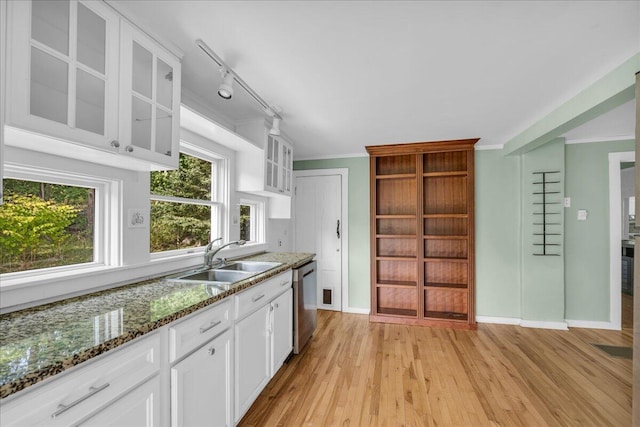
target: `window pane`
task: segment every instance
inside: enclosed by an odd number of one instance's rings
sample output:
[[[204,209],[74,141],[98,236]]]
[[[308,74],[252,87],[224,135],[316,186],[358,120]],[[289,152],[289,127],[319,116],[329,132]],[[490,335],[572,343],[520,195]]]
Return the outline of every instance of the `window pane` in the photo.
[[[78,41],[77,46],[77,59],[82,63],[105,75],[106,27],[106,23],[104,19],[99,16],[82,4],[78,2],[77,18],[78,22],[77,37]]]
[[[157,201],[151,200],[151,252],[158,252],[179,249],[204,246],[209,242],[211,226],[211,206],[198,205],[181,203]]]
[[[156,132],[155,151],[158,153],[171,156],[172,118],[171,114],[159,108],[156,108]]]
[[[132,86],[133,90],[146,97],[151,99],[152,95],[152,80],[153,54],[135,42],[133,42],[133,56],[132,75],[133,79]]]
[[[69,0],[40,0],[32,2],[32,38],[42,43],[63,54],[67,55],[69,46]]]
[[[68,64],[32,46],[31,53],[30,109],[30,114],[64,124],[68,123]]]
[[[98,134],[104,135],[105,110],[105,82],[78,68],[76,76],[76,127],[82,129]]]
[[[0,208],[0,273],[5,273],[92,262],[93,254],[95,211],[95,189],[91,188],[61,185],[14,179],[4,179],[5,202]]]
[[[147,150],[151,150],[151,128],[152,118],[151,116],[152,112],[150,104],[134,96],[132,98],[132,130],[131,139],[132,145],[143,148]]]
[[[173,74],[173,70],[170,66],[160,59],[157,59],[157,82],[156,101],[165,107],[171,109],[172,107]]]
[[[251,217],[252,217],[251,206],[249,205],[240,205],[240,239],[247,241],[253,241],[251,234],[252,230]]]
[[[212,163],[202,159],[182,153],[179,154],[179,170],[151,172],[151,193],[157,195],[171,196],[199,200],[211,201],[212,173]]]

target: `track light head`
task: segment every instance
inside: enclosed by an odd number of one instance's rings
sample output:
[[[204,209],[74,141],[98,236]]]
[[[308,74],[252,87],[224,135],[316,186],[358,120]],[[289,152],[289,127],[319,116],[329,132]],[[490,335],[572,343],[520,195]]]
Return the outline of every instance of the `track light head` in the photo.
[[[280,123],[280,118],[276,117],[274,117],[273,120],[272,127],[269,132],[270,135],[279,136],[280,136],[280,127],[279,129]]]
[[[222,72],[223,76],[223,80],[218,89],[218,95],[224,99],[231,99],[233,95],[233,82],[234,78],[232,74],[228,70],[224,69]]]

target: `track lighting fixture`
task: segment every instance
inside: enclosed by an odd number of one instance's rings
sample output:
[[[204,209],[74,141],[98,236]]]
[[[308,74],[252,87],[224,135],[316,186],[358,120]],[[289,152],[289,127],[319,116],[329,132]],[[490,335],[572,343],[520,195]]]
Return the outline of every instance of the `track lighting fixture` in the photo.
[[[280,124],[280,120],[279,118],[274,116],[273,120],[272,127],[269,132],[270,135],[279,136],[280,134],[280,127],[279,129]]]
[[[234,79],[233,75],[227,69],[223,69],[222,73],[223,81],[220,85],[218,89],[218,95],[225,99],[231,99],[233,95],[233,83]]]
[[[220,67],[223,78],[223,82],[219,85],[218,94],[225,99],[231,99],[233,95],[233,84],[236,83],[259,104],[263,107],[267,115],[273,118],[272,127],[268,134],[280,136],[280,123],[282,119],[281,113],[282,109],[276,106],[271,106],[265,101],[252,89],[229,67],[225,63],[205,42],[199,39],[195,42],[203,52]]]

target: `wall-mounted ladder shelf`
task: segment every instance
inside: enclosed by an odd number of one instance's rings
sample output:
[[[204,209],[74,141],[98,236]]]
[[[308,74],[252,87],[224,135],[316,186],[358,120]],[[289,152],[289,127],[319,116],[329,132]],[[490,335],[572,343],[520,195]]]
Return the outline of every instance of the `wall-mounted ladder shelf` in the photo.
[[[533,205],[534,231],[533,235],[539,237],[533,242],[535,256],[560,256],[561,240],[561,224],[562,216],[561,207],[562,203],[559,199],[561,194],[561,188],[560,171],[543,171],[539,172],[533,172],[534,180],[534,189],[533,193],[534,199]]]

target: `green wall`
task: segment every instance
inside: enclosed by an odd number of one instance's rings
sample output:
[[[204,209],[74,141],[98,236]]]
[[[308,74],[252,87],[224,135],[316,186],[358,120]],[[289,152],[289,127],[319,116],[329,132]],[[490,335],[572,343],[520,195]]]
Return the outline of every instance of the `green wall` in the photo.
[[[502,150],[481,150],[475,152],[475,204],[476,266],[476,312],[478,316],[520,318],[521,289],[520,284],[520,162],[519,156],[505,156]]]
[[[369,157],[357,157],[355,158],[347,158],[320,160],[294,161],[294,170],[345,168],[349,169],[348,183],[349,201],[348,207],[349,211],[349,247],[348,251],[349,259],[349,304],[350,308],[370,309],[370,256],[369,201]]]
[[[522,268],[521,272],[522,293],[521,316],[524,321],[564,322],[564,307],[565,303],[564,286],[563,220],[564,216],[563,200],[564,194],[564,157],[565,149],[564,139],[558,139],[534,150],[522,155],[521,195],[522,199]],[[534,183],[542,182],[542,176],[536,172],[546,172],[555,171],[559,173],[548,174],[546,180],[551,182],[546,187],[549,193],[546,197],[547,202],[557,204],[546,205],[547,213],[546,218],[548,223],[557,225],[550,225],[546,228],[548,244],[559,246],[549,246],[546,252],[557,256],[535,256],[543,253],[542,246],[538,246],[543,240],[541,224],[543,215],[539,215],[543,210],[541,193],[543,185]]]
[[[566,216],[565,225],[565,290],[566,296],[565,319],[609,322],[609,294],[610,290],[609,277],[609,172],[608,153],[613,152],[635,151],[634,141],[615,142],[566,145],[566,174],[565,193],[567,197],[571,197],[571,207],[565,209]],[[577,221],[577,209],[586,209],[589,214],[586,221]]]
[[[608,152],[634,151],[634,141],[565,145],[560,140],[519,156],[506,156],[504,150],[483,150],[475,152],[476,206],[476,312],[478,316],[512,318],[536,321],[561,322],[565,320],[609,321],[609,269]],[[349,168],[349,291],[350,307],[368,309],[370,305],[369,220],[369,157],[355,158],[301,161],[294,162],[294,170],[338,168]],[[564,195],[571,197],[571,208],[561,208],[565,216],[563,257],[532,257],[532,249],[531,171],[546,169],[564,170]],[[589,210],[588,221],[576,221],[577,209]]]

